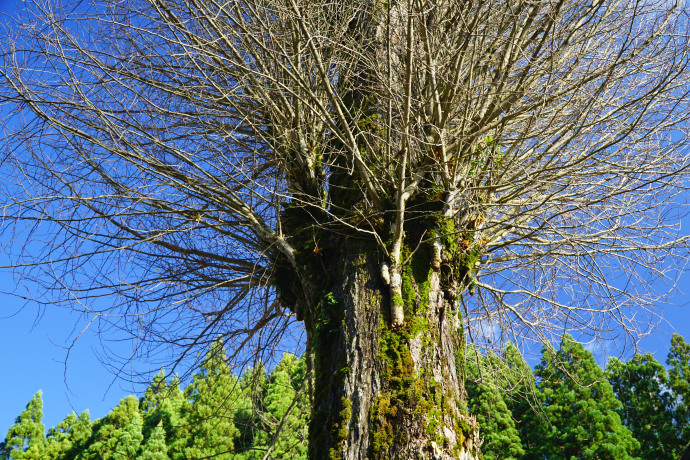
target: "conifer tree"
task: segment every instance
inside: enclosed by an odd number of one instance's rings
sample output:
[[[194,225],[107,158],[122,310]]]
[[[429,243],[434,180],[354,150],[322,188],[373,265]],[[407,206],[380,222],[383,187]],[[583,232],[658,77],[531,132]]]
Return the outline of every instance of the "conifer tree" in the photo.
[[[636,355],[625,363],[615,358],[610,358],[606,371],[606,375],[618,399],[623,404],[618,411],[623,423],[640,443],[640,448],[637,455],[641,460],[674,460],[679,457],[684,446],[679,433],[674,425],[673,414],[674,399],[668,389],[668,378],[664,368],[651,354]]]
[[[683,398],[686,403],[690,403],[690,346],[680,334],[673,334],[671,341],[671,345],[667,360],[667,364],[669,367],[669,381],[672,388],[676,394]]]
[[[511,412],[504,399],[504,393],[491,369],[501,369],[499,357],[492,353],[482,358],[474,348],[468,348],[466,354],[467,358],[468,376],[466,384],[469,400],[469,409],[471,414],[476,417],[480,427],[480,434],[483,438],[482,450],[485,460],[511,460],[518,459],[524,452],[516,425]]]
[[[46,458],[54,460],[61,459],[65,456],[66,453],[72,450],[73,444],[71,432],[72,431],[72,427],[77,420],[77,417],[74,411],[56,426],[49,429],[46,441],[46,447],[45,452]]]
[[[549,347],[543,347],[541,361],[534,371],[539,380],[538,387],[542,405],[527,417],[528,445],[525,459],[578,460],[596,459],[601,460],[632,460],[634,452],[639,448],[639,444],[621,421],[617,411],[621,406],[602,370],[596,363],[592,354],[566,333],[562,338],[559,351]]]
[[[185,459],[185,451],[190,441],[190,428],[182,414],[191,412],[191,403],[180,389],[178,376],[174,376],[169,384],[167,384],[165,372],[162,368],[147,389],[141,401],[141,409],[144,415],[144,424],[143,433],[147,444],[159,427],[163,433],[163,446],[165,444],[166,458]],[[156,441],[156,447],[160,441]],[[161,450],[159,445],[156,449]]]
[[[69,415],[55,427],[51,428],[48,433],[46,445],[46,458],[53,460],[65,460],[74,459],[83,448],[86,442],[91,435],[91,423],[88,410],[83,412],[78,416],[73,412]]]
[[[142,460],[168,460],[169,456],[167,455],[168,449],[166,443],[166,435],[162,420],[151,432],[151,434],[143,445],[141,454],[139,458]]]
[[[264,400],[266,411],[264,418],[266,422],[265,429],[258,438],[267,450],[271,449],[272,458],[306,459],[307,453],[308,400],[301,381],[293,376],[299,373],[300,362],[294,355],[286,353],[271,374],[268,383]]]
[[[93,423],[93,434],[86,448],[80,458],[98,460],[121,460],[136,457],[143,437],[141,433],[141,415],[139,409],[139,402],[135,396],[127,396],[105,417]]]
[[[166,442],[168,450],[168,455],[173,459],[184,459],[184,451],[189,442],[190,433],[189,426],[184,417],[183,413],[189,413],[191,403],[186,398],[179,385],[179,380],[176,375],[167,386],[165,395],[161,400],[153,413],[150,421],[147,413],[147,422],[150,426],[154,420],[156,424],[161,421],[166,434]]]
[[[139,457],[139,453],[143,439],[141,414],[135,412],[134,416],[124,428],[121,432],[112,435],[117,436],[115,446],[115,451],[112,458],[115,460],[133,460]]]
[[[240,434],[234,424],[234,415],[240,392],[238,379],[231,373],[227,365],[225,351],[221,342],[217,340],[212,346],[202,367],[202,371],[194,376],[193,381],[185,388],[185,397],[192,403],[183,405],[181,412],[189,434],[184,452],[187,458],[203,458],[209,456],[219,459],[232,458],[234,451],[234,439]]]
[[[681,442],[686,446],[690,441],[690,346],[680,334],[673,334],[671,341],[671,346],[667,358],[669,386],[675,397],[675,406],[674,417]]]
[[[21,459],[33,460],[43,458],[45,449],[45,429],[42,421],[43,413],[42,392],[38,391],[32,398],[27,405],[25,410],[17,417],[14,425],[9,429],[0,454],[0,458],[6,459],[23,460]]]
[[[241,453],[238,458],[248,460],[257,457],[262,458],[263,454],[256,453],[255,446],[261,444],[262,434],[265,429],[265,421],[261,415],[266,412],[264,399],[266,392],[268,381],[264,364],[260,360],[254,367],[247,370],[242,374],[239,382],[242,395],[238,402],[234,420],[239,432],[239,436],[236,441],[236,450]]]
[[[495,377],[500,380],[500,385],[504,391],[506,404],[516,423],[520,438],[525,449],[530,441],[530,433],[526,426],[528,418],[534,424],[537,420],[533,416],[534,409],[538,404],[538,391],[532,369],[527,363],[518,348],[513,343],[507,342],[500,362],[501,366],[500,371],[494,373]]]
[[[151,384],[146,390],[144,396],[141,400],[140,407],[142,413],[150,414],[154,412],[164,399],[168,397],[167,390],[168,392],[168,386],[166,380],[165,370],[161,369],[158,374],[155,375]]]

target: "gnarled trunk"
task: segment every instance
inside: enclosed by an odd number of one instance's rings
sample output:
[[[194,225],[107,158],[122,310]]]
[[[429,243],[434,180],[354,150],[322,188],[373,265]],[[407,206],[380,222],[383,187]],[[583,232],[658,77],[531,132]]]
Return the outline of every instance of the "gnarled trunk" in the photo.
[[[381,278],[376,250],[345,241],[330,249],[329,256],[340,253],[330,261],[322,260],[329,274],[330,291],[325,291],[311,313],[305,316],[315,373],[314,404],[310,429],[310,459],[348,459],[383,458],[476,459],[481,444],[476,422],[462,410],[464,394],[461,372],[463,357],[463,330],[459,311],[451,309],[442,288],[442,270],[434,271],[429,244],[415,252],[403,269],[402,275],[405,322],[402,327],[391,327],[389,290]]]

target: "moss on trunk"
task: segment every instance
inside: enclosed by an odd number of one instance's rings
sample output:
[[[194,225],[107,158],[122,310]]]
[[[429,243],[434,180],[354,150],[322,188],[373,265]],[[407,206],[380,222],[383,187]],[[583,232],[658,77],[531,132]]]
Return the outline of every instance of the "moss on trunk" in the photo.
[[[372,245],[344,238],[336,247],[342,253],[331,258],[326,268],[331,274],[322,278],[331,280],[327,291],[323,290],[311,313],[305,315],[315,374],[314,403],[310,432],[310,459],[406,458],[472,458],[479,445],[476,425],[466,413],[459,368],[464,344],[461,322],[455,309],[445,298],[441,273],[432,269],[433,240],[406,244],[402,297],[405,315],[404,327],[390,327],[389,291],[380,278],[379,265],[383,255],[372,250]]]

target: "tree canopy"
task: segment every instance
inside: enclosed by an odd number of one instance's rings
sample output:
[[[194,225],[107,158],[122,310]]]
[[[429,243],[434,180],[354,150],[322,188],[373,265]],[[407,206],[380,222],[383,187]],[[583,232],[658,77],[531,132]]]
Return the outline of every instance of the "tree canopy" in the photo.
[[[627,427],[623,424],[617,411],[621,406],[610,384],[604,377],[603,371],[596,363],[592,354],[570,336],[564,334],[558,350],[548,347],[543,349],[541,362],[535,367],[535,373],[539,380],[538,386],[541,405],[531,413],[527,422],[529,436],[527,440],[529,447],[526,458],[543,458],[568,460],[573,458],[586,459],[632,460],[640,445]]]
[[[103,418],[91,422],[87,410],[78,417],[72,413],[46,434],[40,422],[43,415],[40,391],[35,395],[7,433],[4,443],[0,444],[0,460],[38,459],[63,460],[113,459],[175,460],[213,458],[222,459],[306,459],[309,401],[304,397],[304,361],[286,353],[268,377],[263,369],[258,370],[267,380],[267,385],[259,391],[251,388],[251,376],[258,374],[256,369],[248,369],[241,380],[234,375],[222,358],[224,354],[217,343],[209,352],[203,368],[181,392],[174,376],[167,384],[164,371],[156,375],[142,398],[127,396]]]

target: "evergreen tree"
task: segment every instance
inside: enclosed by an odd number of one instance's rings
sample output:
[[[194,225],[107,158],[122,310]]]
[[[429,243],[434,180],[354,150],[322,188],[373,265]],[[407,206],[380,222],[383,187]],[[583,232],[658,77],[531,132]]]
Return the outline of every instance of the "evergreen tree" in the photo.
[[[470,413],[476,417],[480,427],[480,434],[484,439],[482,450],[485,460],[514,460],[524,454],[519,435],[511,413],[504,399],[504,393],[497,382],[497,378],[491,370],[501,370],[500,359],[492,353],[482,358],[474,348],[468,348],[466,355],[467,361],[468,378],[466,382],[466,389],[468,393]]]
[[[262,444],[265,421],[261,414],[265,413],[265,398],[268,382],[264,365],[259,361],[256,366],[245,371],[242,375],[239,382],[242,395],[238,402],[234,420],[239,432],[236,442],[236,451],[241,452],[238,458],[245,460],[264,457],[255,450],[255,446]]]
[[[306,380],[306,364],[304,359],[300,360],[294,355],[286,353],[268,377],[262,363],[244,373],[240,379],[241,397],[236,411],[235,420],[240,433],[237,443],[238,458],[244,460],[262,459],[270,449],[270,458],[287,458],[302,459],[307,457],[307,435],[310,413],[310,409]]]
[[[139,402],[135,396],[127,396],[104,418],[93,423],[93,434],[86,449],[78,458],[98,460],[114,460],[135,459],[143,438],[141,416],[139,409]]]
[[[48,433],[46,445],[46,458],[53,460],[66,460],[75,458],[91,435],[91,423],[88,411],[84,411],[77,417],[74,411],[55,427],[51,428]]]
[[[624,425],[630,429],[633,435],[640,443],[638,457],[643,460],[676,460],[682,452],[683,443],[674,424],[673,415],[674,402],[671,394],[668,390],[668,379],[664,367],[650,354],[637,355],[624,364],[616,358],[611,358],[606,369],[606,375],[618,399],[622,404],[618,412]]]
[[[71,433],[72,427],[77,420],[76,413],[72,412],[62,421],[55,427],[50,428],[46,440],[46,446],[45,453],[47,458],[52,459],[60,459],[68,452],[72,450],[73,445]]]
[[[668,376],[669,386],[673,394],[675,401],[674,417],[681,443],[687,446],[690,441],[690,345],[678,334],[673,334],[671,341],[671,345],[666,362],[668,367]]]
[[[511,412],[516,423],[520,438],[524,447],[529,447],[531,436],[527,421],[528,419],[532,425],[543,419],[533,417],[534,408],[539,405],[538,391],[533,372],[516,346],[509,342],[504,349],[503,356],[500,362],[500,372],[494,372],[495,379],[500,379],[499,383],[504,392],[504,397],[508,408]]]
[[[225,351],[220,341],[216,341],[212,346],[203,365],[201,373],[195,375],[192,382],[185,390],[185,396],[192,403],[183,405],[181,412],[188,431],[187,444],[184,451],[187,458],[203,458],[209,456],[219,459],[232,458],[234,453],[234,439],[240,435],[234,424],[234,414],[240,393],[238,380],[230,371],[226,363]]]
[[[307,440],[308,414],[306,392],[301,385],[303,381],[298,378],[294,378],[299,372],[300,364],[298,359],[290,353],[284,355],[269,377],[264,400],[266,411],[266,428],[261,437],[263,444],[268,448],[271,441],[276,438],[270,455],[275,458],[307,459]]]
[[[621,421],[617,411],[621,406],[602,370],[596,363],[592,354],[567,334],[562,337],[559,351],[549,347],[543,347],[541,362],[535,369],[535,374],[540,380],[538,386],[542,405],[527,417],[528,445],[525,459],[573,460],[632,460],[633,453],[639,448],[639,444]]]
[[[159,427],[163,430],[164,437],[163,442],[167,453],[166,458],[185,459],[185,450],[190,442],[190,428],[183,416],[183,412],[189,414],[192,410],[190,401],[186,399],[179,386],[179,379],[175,376],[170,383],[166,384],[165,373],[162,369],[154,378],[152,383],[147,389],[144,397],[141,402],[141,407],[144,414],[144,427],[143,432],[147,444]],[[160,450],[159,441],[155,441],[156,449]]]
[[[162,422],[166,435],[166,441],[169,456],[174,459],[184,459],[184,451],[189,442],[190,433],[189,426],[183,414],[192,411],[189,407],[192,404],[186,398],[179,385],[179,379],[175,376],[167,387],[165,396],[160,402],[155,411],[157,423]]]
[[[169,458],[167,454],[168,450],[166,443],[166,433],[162,421],[151,431],[150,435],[147,439],[142,448],[142,452],[139,458],[141,460],[168,460]]]
[[[146,390],[145,394],[140,403],[140,408],[142,413],[153,413],[163,400],[167,398],[168,388],[166,381],[165,369],[161,369],[158,374],[155,375],[151,384]]]
[[[668,376],[670,385],[674,392],[681,397],[686,403],[690,403],[690,344],[686,343],[683,337],[678,334],[673,334],[671,341],[671,345],[667,360],[667,364],[669,368]]]
[[[17,418],[14,425],[9,429],[0,454],[1,458],[18,460],[22,459],[33,460],[42,458],[45,454],[45,430],[42,420],[43,415],[42,408],[42,392],[38,391],[32,398],[26,407]]]
[[[137,458],[143,440],[142,427],[142,421],[139,413],[135,413],[134,416],[124,428],[121,432],[117,433],[117,441],[115,445],[115,451],[112,458],[115,460],[133,460]]]

